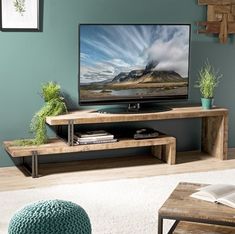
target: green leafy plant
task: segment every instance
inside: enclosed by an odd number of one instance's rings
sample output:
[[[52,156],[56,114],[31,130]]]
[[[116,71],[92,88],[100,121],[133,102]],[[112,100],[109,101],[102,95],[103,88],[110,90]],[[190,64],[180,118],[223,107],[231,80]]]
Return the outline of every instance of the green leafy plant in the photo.
[[[17,11],[22,17],[25,11],[26,11],[25,6],[25,0],[14,0],[13,3],[13,4],[15,8],[16,13]]]
[[[31,121],[30,127],[30,131],[34,134],[34,139],[26,140],[21,140],[15,141],[16,145],[38,145],[46,143],[48,139],[47,134],[46,123],[45,121],[47,116],[54,116],[65,113],[67,112],[67,108],[63,98],[60,94],[60,87],[57,83],[53,82],[49,82],[47,83],[42,85],[42,88],[41,95],[45,102],[44,106],[34,115]]]
[[[195,87],[200,89],[201,96],[204,98],[213,98],[214,96],[215,89],[218,85],[222,76],[218,71],[215,71],[215,70],[211,64],[207,61],[204,65],[199,72],[198,81],[197,79]]]

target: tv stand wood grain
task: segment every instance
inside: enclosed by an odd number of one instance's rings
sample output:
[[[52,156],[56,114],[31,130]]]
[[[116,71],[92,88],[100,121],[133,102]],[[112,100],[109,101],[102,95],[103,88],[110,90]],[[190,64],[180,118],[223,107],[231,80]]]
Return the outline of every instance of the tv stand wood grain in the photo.
[[[208,153],[212,156],[222,160],[227,160],[228,134],[228,110],[224,108],[214,108],[210,110],[204,110],[200,107],[175,107],[168,111],[164,112],[129,114],[109,114],[99,113],[95,110],[86,110],[76,111],[63,115],[52,117],[47,117],[45,122],[49,125],[58,127],[64,125],[68,126],[68,145],[60,139],[52,139],[47,144],[36,146],[14,146],[13,141],[5,141],[4,144],[6,151],[13,157],[32,157],[32,163],[31,170],[33,178],[38,176],[38,156],[41,155],[57,154],[103,150],[119,149],[123,148],[140,147],[150,146],[152,149],[152,154],[162,160],[164,160],[169,164],[175,164],[176,160],[176,140],[174,137],[165,135],[159,138],[139,140],[129,139],[120,139],[120,141],[113,143],[102,144],[84,145],[73,146],[74,125],[94,124],[107,123],[147,121],[173,119],[202,118],[201,150]]]
[[[153,156],[161,160],[166,162],[171,165],[176,163],[176,141],[175,137],[164,135],[162,135],[156,138],[136,140],[134,139],[120,139],[116,142],[112,143],[94,144],[70,146],[61,139],[50,139],[46,144],[35,146],[15,146],[13,141],[4,141],[4,145],[6,150],[13,158],[22,157],[23,159],[26,157],[32,157],[32,163],[31,167],[27,164],[24,163],[23,165],[27,170],[34,178],[38,177],[38,156],[57,154],[85,152],[103,150],[107,150],[127,148],[142,147],[151,147],[151,151]]]
[[[70,131],[69,136],[74,125],[93,124],[103,123],[126,122],[149,121],[181,119],[198,118],[202,119],[201,144],[201,150],[208,153],[217,158],[223,160],[227,160],[228,138],[228,109],[224,108],[216,107],[210,110],[205,110],[198,106],[190,107],[175,107],[168,111],[162,112],[130,114],[114,114],[100,113],[95,110],[85,110],[75,111],[68,114],[54,117],[47,117],[46,122],[52,126],[65,125],[69,126],[68,130]],[[72,137],[71,135],[68,143],[72,145]]]

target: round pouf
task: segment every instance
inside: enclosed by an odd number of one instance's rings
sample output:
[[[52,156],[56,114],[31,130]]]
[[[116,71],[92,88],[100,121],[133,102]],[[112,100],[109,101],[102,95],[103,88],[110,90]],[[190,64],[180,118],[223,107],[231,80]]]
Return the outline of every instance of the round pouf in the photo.
[[[68,201],[58,200],[50,200],[46,201],[42,201],[28,205],[14,214],[14,215],[10,221],[8,229],[8,234],[91,234],[91,224],[88,216],[84,209],[78,205],[74,203]]]

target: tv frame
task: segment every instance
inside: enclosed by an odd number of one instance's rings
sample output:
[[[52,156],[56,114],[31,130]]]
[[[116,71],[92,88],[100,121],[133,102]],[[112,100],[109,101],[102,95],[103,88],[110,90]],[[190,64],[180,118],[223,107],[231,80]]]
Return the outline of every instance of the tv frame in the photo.
[[[176,101],[187,101],[189,97],[189,79],[190,71],[191,63],[190,65],[191,57],[191,33],[192,27],[190,23],[165,23],[167,24],[161,23],[143,23],[145,24],[137,23],[126,23],[128,24],[120,23],[80,23],[82,24],[78,24],[78,102],[79,106],[89,106],[110,105],[116,105],[127,104],[130,106],[133,104],[139,105],[138,106],[142,103],[154,103],[158,104],[163,102]],[[118,99],[110,100],[105,100],[81,101],[80,88],[80,48],[81,44],[80,35],[80,30],[82,25],[136,25],[161,25],[168,26],[166,25],[179,26],[189,26],[189,43],[188,64],[188,78],[187,95],[163,96],[165,97],[154,97],[142,98],[144,97],[136,98],[124,99],[116,100]]]

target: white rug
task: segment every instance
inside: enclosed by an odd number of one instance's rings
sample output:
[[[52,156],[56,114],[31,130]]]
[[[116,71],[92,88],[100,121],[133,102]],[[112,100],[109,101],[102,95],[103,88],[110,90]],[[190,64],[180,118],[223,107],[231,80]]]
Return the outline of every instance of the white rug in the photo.
[[[87,211],[92,223],[93,234],[157,234],[157,216],[158,210],[178,183],[182,181],[187,182],[212,183],[231,183],[235,184],[235,169],[231,170],[209,172],[171,175],[154,177],[149,177],[138,179],[128,179],[112,181],[80,184],[53,186],[48,188],[44,188],[21,190],[4,192],[0,192],[0,233],[3,234],[7,233],[7,228],[9,220],[15,211],[29,203],[46,199],[58,199],[69,200],[82,206]],[[165,229],[169,228],[170,222],[166,222]]]

